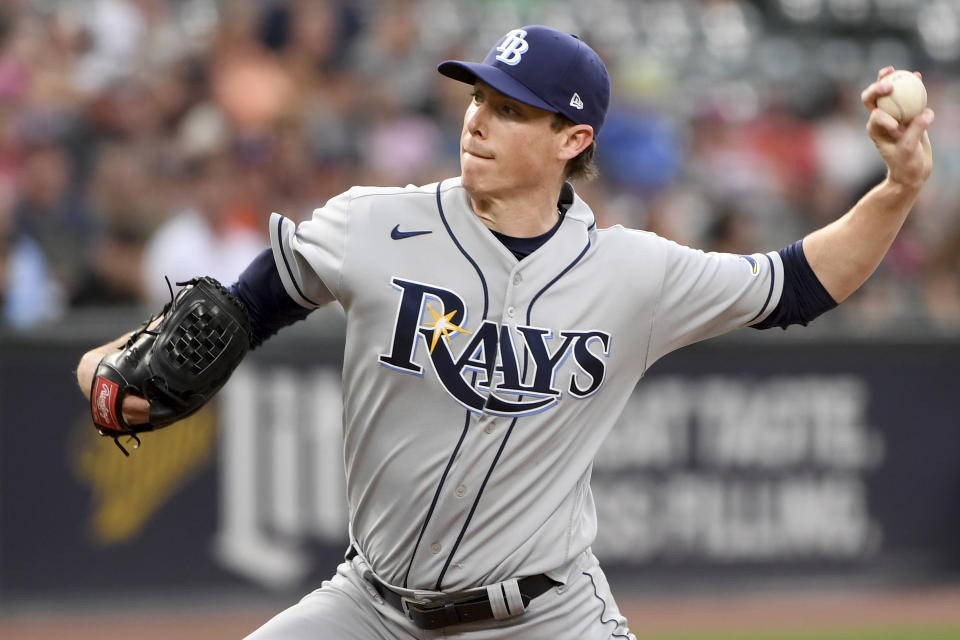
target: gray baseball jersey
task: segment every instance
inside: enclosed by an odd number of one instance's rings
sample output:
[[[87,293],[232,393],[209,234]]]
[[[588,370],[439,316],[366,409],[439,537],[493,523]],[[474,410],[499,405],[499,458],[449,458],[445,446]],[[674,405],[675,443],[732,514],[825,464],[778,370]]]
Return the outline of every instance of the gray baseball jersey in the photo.
[[[589,548],[598,525],[589,483],[594,456],[640,378],[653,362],[674,349],[763,319],[779,302],[783,267],[777,252],[744,256],[702,253],[647,233],[623,228],[598,229],[589,207],[576,195],[555,235],[521,262],[478,220],[458,177],[422,187],[353,189],[332,199],[300,225],[275,213],[271,219],[271,245],[285,288],[298,303],[309,308],[339,300],[347,316],[343,382],[344,455],[351,538],[381,580],[398,587],[453,591],[541,573],[565,582],[571,562]]]

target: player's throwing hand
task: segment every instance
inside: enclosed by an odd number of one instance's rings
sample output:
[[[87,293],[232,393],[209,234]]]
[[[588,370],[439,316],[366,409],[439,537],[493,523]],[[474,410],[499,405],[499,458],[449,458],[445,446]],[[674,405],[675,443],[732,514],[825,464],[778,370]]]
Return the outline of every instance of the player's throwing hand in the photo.
[[[932,151],[927,129],[934,119],[933,109],[927,108],[909,122],[902,123],[877,105],[877,99],[893,92],[893,86],[887,79],[894,71],[894,67],[889,66],[880,70],[877,80],[861,92],[861,99],[870,116],[866,129],[888,167],[888,178],[891,182],[914,189],[921,187],[926,181],[932,170]]]

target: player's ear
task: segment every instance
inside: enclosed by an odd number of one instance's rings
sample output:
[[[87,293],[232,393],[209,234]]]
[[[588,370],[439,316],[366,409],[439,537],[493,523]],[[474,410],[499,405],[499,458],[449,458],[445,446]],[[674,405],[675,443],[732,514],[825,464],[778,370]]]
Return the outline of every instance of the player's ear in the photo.
[[[588,147],[593,142],[594,134],[592,126],[584,124],[571,124],[558,132],[560,135],[560,148],[558,152],[558,159],[566,161],[576,157]]]

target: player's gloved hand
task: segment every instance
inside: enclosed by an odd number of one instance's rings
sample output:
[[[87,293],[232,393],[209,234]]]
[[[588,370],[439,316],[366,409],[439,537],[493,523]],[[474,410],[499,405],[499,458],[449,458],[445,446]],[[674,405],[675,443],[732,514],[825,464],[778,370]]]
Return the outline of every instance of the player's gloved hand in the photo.
[[[92,420],[101,435],[112,437],[124,454],[129,454],[119,441],[119,437],[128,436],[139,442],[138,433],[164,427],[190,415],[202,407],[223,385],[249,349],[251,332],[249,318],[243,304],[214,279],[205,277],[178,284],[186,286],[164,307],[159,319],[152,318],[139,330],[133,333],[119,351],[105,356],[99,361],[92,381],[90,397]]]
[[[127,393],[122,400],[122,413],[123,421],[130,425],[134,425],[145,424],[149,422],[149,418],[150,404],[148,400],[132,393]]]

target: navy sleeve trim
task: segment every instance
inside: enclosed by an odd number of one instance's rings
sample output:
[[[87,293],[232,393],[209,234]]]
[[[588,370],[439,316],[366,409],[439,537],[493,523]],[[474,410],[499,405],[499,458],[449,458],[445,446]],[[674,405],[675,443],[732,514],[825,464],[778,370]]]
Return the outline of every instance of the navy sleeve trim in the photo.
[[[771,299],[774,290],[776,278],[776,271],[772,259],[769,255],[766,255],[770,268],[771,275],[770,280],[770,285],[766,299],[760,311],[752,318],[750,322],[754,321],[758,318],[763,315],[767,308]]]
[[[784,283],[779,303],[767,318],[751,327],[758,329],[780,327],[784,329],[793,324],[807,325],[812,320],[838,305],[826,290],[810,266],[803,251],[802,239],[778,252],[782,259],[784,274]]]
[[[253,334],[251,343],[254,348],[258,346],[281,329],[307,317],[312,310],[299,305],[287,292],[283,285],[271,249],[264,249],[248,266],[240,275],[237,282],[230,286],[229,290],[243,302],[249,312]]]
[[[285,218],[278,216],[277,227],[277,238],[280,239],[279,244],[281,256],[284,262],[284,266],[293,285],[299,295],[309,303],[319,307],[320,304],[308,298],[302,290],[297,280],[297,278],[290,265],[290,261],[287,256],[288,247],[282,240],[283,236],[282,231],[282,225]]]

